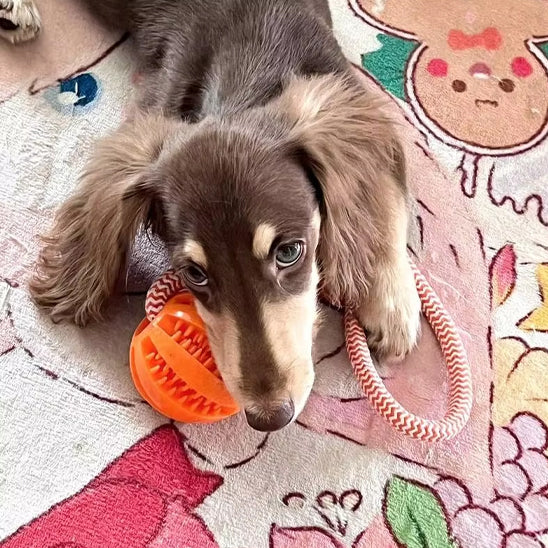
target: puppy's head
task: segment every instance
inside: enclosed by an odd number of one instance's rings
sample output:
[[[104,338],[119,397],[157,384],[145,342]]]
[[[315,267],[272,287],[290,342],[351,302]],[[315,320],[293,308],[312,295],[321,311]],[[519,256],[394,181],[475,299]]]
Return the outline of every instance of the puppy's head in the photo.
[[[316,317],[316,291],[318,283],[316,256],[320,227],[320,213],[314,190],[298,159],[276,135],[255,129],[259,118],[245,117],[250,126],[241,125],[241,120],[211,121],[189,128],[177,143],[162,156],[146,184],[161,204],[166,240],[170,249],[173,264],[196,299],[199,312],[205,322],[211,347],[225,383],[244,409],[250,425],[260,430],[275,430],[288,424],[302,409],[313,383],[312,344],[313,328]]]
[[[399,169],[399,151],[389,122],[355,82],[331,75],[312,79],[294,79],[280,96],[265,106],[188,125],[146,115],[138,117],[100,146],[79,192],[60,214],[57,231],[71,237],[57,237],[45,257],[46,268],[62,271],[65,308],[59,308],[59,278],[40,289],[42,302],[56,300],[54,314],[84,318],[96,315],[102,301],[110,293],[138,225],[148,223],[168,243],[173,263],[196,298],[199,312],[205,322],[213,354],[228,388],[243,407],[250,425],[259,430],[276,430],[286,425],[301,412],[313,384],[312,342],[317,313],[317,285],[334,301],[354,307],[367,291],[367,279],[382,252],[389,212],[386,206],[395,190],[389,182]],[[76,271],[86,271],[86,277],[74,276]]]

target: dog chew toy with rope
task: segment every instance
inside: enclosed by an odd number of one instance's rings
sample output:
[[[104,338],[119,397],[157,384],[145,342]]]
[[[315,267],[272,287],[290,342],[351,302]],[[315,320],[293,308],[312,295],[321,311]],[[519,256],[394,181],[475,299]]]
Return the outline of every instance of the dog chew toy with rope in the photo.
[[[142,397],[161,413],[180,422],[214,422],[239,412],[238,407],[226,388],[214,362],[207,340],[204,326],[193,304],[193,298],[173,271],[168,271],[152,285],[147,294],[145,306],[146,316],[135,332],[130,348],[130,364],[133,380]],[[346,310],[344,319],[347,351],[356,376],[365,395],[376,412],[398,431],[415,439],[434,442],[453,438],[462,430],[469,418],[473,399],[471,374],[464,348],[453,322],[431,287],[413,263],[411,263],[423,312],[440,344],[448,372],[449,396],[448,410],[444,418],[438,421],[420,418],[403,408],[387,390],[374,365],[368,348],[365,333],[352,313]]]
[[[130,349],[130,369],[135,384],[142,397],[160,413],[181,422],[215,422],[238,412],[239,408],[224,385],[208,344],[203,323],[193,303],[193,297],[185,289],[178,276],[171,272],[167,272],[151,286],[147,294],[145,306],[146,316],[134,333]]]

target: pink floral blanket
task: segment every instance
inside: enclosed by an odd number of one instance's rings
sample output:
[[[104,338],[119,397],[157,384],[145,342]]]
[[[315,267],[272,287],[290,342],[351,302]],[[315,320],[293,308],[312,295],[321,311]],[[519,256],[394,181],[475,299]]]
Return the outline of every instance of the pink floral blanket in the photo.
[[[296,424],[269,436],[250,430],[238,416],[210,426],[174,424],[156,413],[138,396],[129,375],[127,350],[132,331],[143,315],[143,290],[165,266],[162,249],[144,238],[137,247],[126,293],[115,305],[111,321],[81,330],[69,325],[55,325],[35,311],[25,286],[37,249],[37,234],[46,229],[58,204],[70,193],[97,137],[115,129],[131,102],[134,69],[129,38],[107,34],[72,0],[38,0],[46,29],[37,42],[16,47],[0,43],[0,548],[210,548],[524,548],[548,546],[548,122],[548,6],[545,0],[444,0],[331,0],[336,33],[346,53],[368,84],[386,96],[401,124],[414,200],[410,252],[457,322],[473,369],[475,398],[472,418],[462,434],[450,442],[428,444],[402,438],[373,413],[357,387],[344,350],[341,318],[329,309],[314,351],[318,377],[309,403]],[[440,352],[427,324],[419,347],[402,365],[381,370],[388,387],[407,408],[431,419],[444,414],[447,384]]]

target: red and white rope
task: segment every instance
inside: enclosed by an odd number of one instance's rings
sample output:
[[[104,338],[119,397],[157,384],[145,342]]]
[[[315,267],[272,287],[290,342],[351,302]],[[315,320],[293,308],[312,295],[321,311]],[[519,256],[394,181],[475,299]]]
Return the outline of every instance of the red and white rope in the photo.
[[[168,270],[152,284],[147,293],[145,303],[145,311],[147,319],[152,322],[165,305],[169,299],[179,293],[187,291],[179,275],[173,270]]]
[[[411,263],[424,314],[432,328],[441,348],[447,366],[449,387],[449,401],[447,413],[443,419],[435,421],[421,418],[409,412],[399,404],[387,390],[374,365],[368,348],[365,334],[353,314],[347,310],[345,314],[345,327],[347,351],[356,376],[364,393],[372,406],[390,425],[400,432],[416,439],[427,441],[438,441],[451,439],[459,433],[469,419],[473,399],[471,374],[464,348],[453,321],[442,305],[438,297],[415,265]],[[147,318],[152,321],[170,298],[176,294],[186,290],[180,278],[174,271],[170,270],[153,283],[147,294],[145,308]]]
[[[397,430],[413,438],[426,441],[450,440],[460,432],[468,420],[471,412],[473,397],[471,373],[465,350],[453,321],[442,305],[436,294],[415,265],[411,263],[424,314],[439,342],[448,372],[449,400],[447,413],[443,419],[434,421],[421,418],[409,412],[399,404],[387,390],[372,361],[365,335],[357,320],[350,312],[345,313],[346,346],[356,376],[363,391],[373,408]]]

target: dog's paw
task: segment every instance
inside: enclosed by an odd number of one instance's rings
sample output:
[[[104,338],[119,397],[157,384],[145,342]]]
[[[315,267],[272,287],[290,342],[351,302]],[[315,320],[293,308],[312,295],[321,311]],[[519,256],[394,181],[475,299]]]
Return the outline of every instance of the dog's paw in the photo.
[[[35,38],[40,31],[41,23],[39,12],[34,4],[33,0],[0,0],[0,37],[14,44],[31,40]]]
[[[413,275],[410,269],[404,273],[400,269],[399,276],[389,275],[375,286],[366,300],[357,311],[359,320],[366,330],[368,346],[375,357],[380,360],[400,361],[417,345],[420,334],[421,303],[416,288]]]

